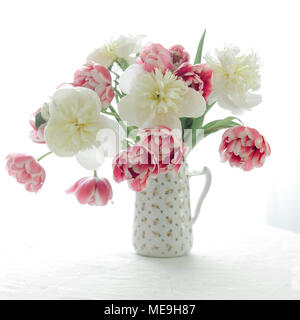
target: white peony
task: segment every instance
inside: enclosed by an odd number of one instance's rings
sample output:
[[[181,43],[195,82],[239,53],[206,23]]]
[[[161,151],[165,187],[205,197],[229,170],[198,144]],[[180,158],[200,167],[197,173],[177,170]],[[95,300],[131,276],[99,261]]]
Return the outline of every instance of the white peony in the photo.
[[[136,54],[141,50],[142,46],[142,40],[144,37],[139,35],[137,36],[125,36],[123,35],[118,38],[107,43],[91,52],[87,57],[87,61],[92,61],[101,65],[108,67],[112,65],[114,61],[120,58],[124,59],[130,64],[134,62],[136,58]]]
[[[49,149],[57,155],[63,157],[76,155],[80,151],[85,150],[97,145],[97,134],[101,128],[105,128],[107,124],[107,118],[101,115],[100,116],[101,106],[99,98],[95,92],[89,89],[82,87],[77,87],[75,88],[66,88],[57,90],[54,94],[50,103],[50,117],[45,132],[45,138]]]
[[[212,99],[216,100],[221,107],[231,110],[235,114],[241,114],[244,110],[248,110],[261,102],[261,95],[252,92],[259,90],[260,86],[259,61],[257,55],[253,53],[246,55],[240,54],[240,49],[236,47],[231,47],[227,46],[222,50],[216,50],[216,59],[209,54],[208,53],[205,57],[207,64],[213,71],[213,92]]]
[[[159,125],[164,125],[172,129],[181,128],[180,117],[199,117],[204,113],[206,106],[205,100],[200,93],[191,88],[187,87],[184,82],[169,71],[164,74],[157,68],[155,73],[143,71],[143,66],[138,64],[133,64],[123,73],[120,79],[120,89],[128,95],[121,99],[118,106],[120,115],[122,119],[127,121],[129,125],[137,126],[141,128],[153,128]]]

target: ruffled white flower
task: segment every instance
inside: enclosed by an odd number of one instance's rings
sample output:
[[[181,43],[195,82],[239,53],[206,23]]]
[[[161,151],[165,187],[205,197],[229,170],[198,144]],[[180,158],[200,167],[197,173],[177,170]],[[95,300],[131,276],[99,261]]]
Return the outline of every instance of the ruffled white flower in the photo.
[[[134,62],[136,58],[136,54],[141,50],[142,46],[142,39],[145,37],[140,35],[134,36],[125,36],[123,35],[118,38],[107,43],[91,52],[87,57],[87,61],[92,61],[101,65],[107,67],[111,66],[114,61],[121,58],[126,60],[129,65]]]
[[[199,117],[204,113],[206,106],[205,100],[200,93],[191,88],[187,87],[184,82],[169,71],[164,74],[160,70],[156,69],[156,73],[144,71],[142,65],[136,64],[132,64],[122,75],[120,79],[120,89],[128,95],[121,99],[118,106],[120,115],[122,119],[127,121],[129,125],[133,125],[142,128],[154,128],[160,125],[164,125],[172,129],[181,128],[180,117]]]
[[[106,127],[107,123],[107,118],[101,115],[100,116],[101,106],[99,98],[95,92],[89,89],[82,87],[77,87],[75,88],[66,88],[57,90],[54,94],[50,103],[50,117],[45,132],[45,138],[49,149],[57,155],[62,157],[75,155],[80,151],[85,150],[97,145],[97,135],[100,129]]]
[[[227,46],[222,50],[216,50],[216,58],[215,58],[208,54],[204,57],[208,65],[213,71],[213,92],[212,99],[216,100],[221,107],[231,110],[235,114],[241,114],[244,110],[248,110],[261,102],[261,95],[252,92],[259,90],[260,86],[259,61],[257,55],[253,53],[246,55],[240,54],[240,49],[236,47],[231,47]]]

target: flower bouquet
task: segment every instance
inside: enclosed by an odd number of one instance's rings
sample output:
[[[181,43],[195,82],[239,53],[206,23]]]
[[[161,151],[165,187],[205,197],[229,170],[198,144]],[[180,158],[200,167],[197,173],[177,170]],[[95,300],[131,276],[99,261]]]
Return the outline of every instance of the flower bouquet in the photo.
[[[80,204],[105,205],[113,198],[111,183],[105,177],[98,177],[98,170],[106,158],[112,158],[112,171],[114,180],[118,183],[126,180],[130,188],[136,192],[136,211],[134,223],[134,245],[138,253],[151,256],[178,256],[188,253],[192,246],[191,227],[199,213],[201,205],[210,185],[210,173],[207,167],[202,172],[188,173],[187,166],[188,154],[200,140],[213,133],[225,129],[219,149],[222,160],[247,171],[263,165],[266,157],[270,155],[270,146],[256,129],[245,127],[237,116],[261,103],[261,96],[256,92],[260,87],[259,61],[256,53],[242,54],[237,47],[229,46],[215,52],[215,56],[207,53],[204,58],[207,63],[202,63],[202,54],[205,35],[205,31],[200,40],[194,61],[182,45],[175,45],[168,49],[160,44],[154,43],[143,46],[144,36],[122,36],[103,45],[90,53],[84,65],[74,73],[73,81],[60,84],[50,99],[37,110],[30,121],[31,128],[30,137],[34,143],[47,144],[49,152],[37,158],[21,153],[10,154],[7,158],[7,172],[32,193],[39,191],[45,182],[46,174],[39,161],[51,154],[61,157],[74,157],[81,166],[93,172],[90,176],[82,178],[66,191],[75,195]],[[189,197],[189,176],[205,173],[206,184],[198,202],[195,215],[191,217]],[[205,121],[206,114],[218,106],[227,109],[234,115],[209,122]]]

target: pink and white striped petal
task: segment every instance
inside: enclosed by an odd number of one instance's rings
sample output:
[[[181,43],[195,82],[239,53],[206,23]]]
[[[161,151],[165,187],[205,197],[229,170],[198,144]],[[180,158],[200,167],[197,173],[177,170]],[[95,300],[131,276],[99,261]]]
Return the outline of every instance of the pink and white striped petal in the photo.
[[[86,177],[79,180],[65,192],[69,194],[74,194],[78,201],[82,204],[86,204],[96,206],[103,206],[107,204],[112,198],[113,194],[111,186],[109,182],[106,178],[90,177]]]

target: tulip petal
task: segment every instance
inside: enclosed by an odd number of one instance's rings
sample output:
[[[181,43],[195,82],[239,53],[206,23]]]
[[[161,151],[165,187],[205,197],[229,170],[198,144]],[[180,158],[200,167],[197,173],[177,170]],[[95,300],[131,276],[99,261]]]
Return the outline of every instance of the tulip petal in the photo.
[[[180,106],[180,108],[178,114],[179,117],[199,117],[205,112],[206,108],[206,103],[204,99],[200,93],[191,88],[188,88],[187,92],[184,98],[183,102]]]
[[[163,114],[159,117],[153,118],[155,119],[148,118],[146,122],[146,118],[144,123],[143,128],[155,128],[159,126],[164,126],[176,131],[178,131],[179,130],[181,134],[181,122],[177,114],[170,112],[166,114]]]
[[[119,114],[122,120],[127,121],[129,126],[130,125],[138,125],[142,122],[145,121],[145,117],[142,117],[143,112],[144,111],[140,109],[136,98],[132,96],[128,95],[128,96],[123,97],[120,101],[118,105]]]
[[[99,180],[98,179],[96,186],[96,193],[100,200],[100,205],[106,205],[108,201],[112,199],[112,189],[110,184],[108,180],[104,178],[103,178]]]
[[[91,199],[94,195],[96,182],[95,179],[91,178],[87,178],[84,180],[78,185],[78,188],[76,192],[76,196],[78,200],[81,204],[85,204],[89,203]]]
[[[88,170],[96,170],[103,164],[105,159],[103,153],[100,148],[93,147],[91,148],[77,153],[76,158],[77,162],[84,168]]]
[[[145,72],[143,69],[143,66],[140,64],[132,64],[127,68],[121,76],[119,80],[119,87],[124,93],[129,94],[133,85],[136,80],[138,76]]]

